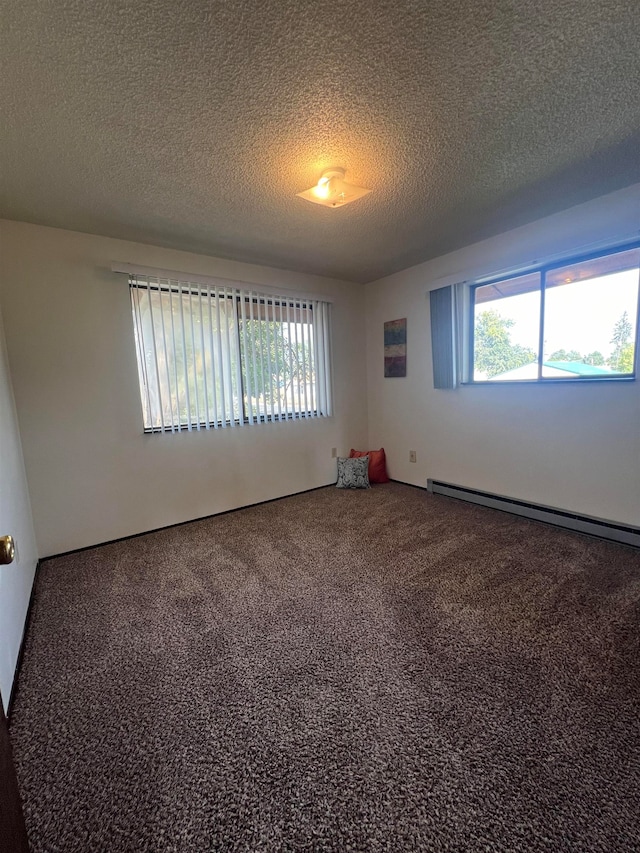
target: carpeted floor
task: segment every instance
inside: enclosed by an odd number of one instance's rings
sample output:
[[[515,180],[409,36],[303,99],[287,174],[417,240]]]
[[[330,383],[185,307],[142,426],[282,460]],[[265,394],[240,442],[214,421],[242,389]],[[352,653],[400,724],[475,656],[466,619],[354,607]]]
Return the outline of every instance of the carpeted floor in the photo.
[[[10,731],[33,850],[42,853],[257,851],[637,851],[640,847],[640,553],[391,483],[358,493],[329,488],[46,562],[39,573],[32,618]]]

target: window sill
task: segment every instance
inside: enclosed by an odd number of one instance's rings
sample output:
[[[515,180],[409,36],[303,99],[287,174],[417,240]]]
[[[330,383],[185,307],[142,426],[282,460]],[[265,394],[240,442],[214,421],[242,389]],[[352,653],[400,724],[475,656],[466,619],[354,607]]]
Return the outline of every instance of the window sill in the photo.
[[[284,414],[280,417],[276,415],[256,416],[252,421],[245,417],[242,421],[237,419],[232,423],[228,419],[225,423],[221,422],[200,422],[200,424],[192,424],[191,427],[184,425],[176,426],[172,429],[171,427],[160,427],[144,428],[144,434],[155,434],[183,432],[198,432],[225,429],[234,427],[249,426],[266,423],[274,423],[290,421],[309,420],[328,416],[314,411],[310,411],[297,414]]]
[[[573,385],[578,384],[582,385],[587,384],[592,385],[599,384],[622,383],[634,382],[637,379],[635,375],[628,376],[606,377],[589,377],[561,378],[555,377],[532,379],[495,380],[482,380],[461,382],[460,387],[487,386],[535,385],[545,385],[549,384],[558,385],[570,384]]]

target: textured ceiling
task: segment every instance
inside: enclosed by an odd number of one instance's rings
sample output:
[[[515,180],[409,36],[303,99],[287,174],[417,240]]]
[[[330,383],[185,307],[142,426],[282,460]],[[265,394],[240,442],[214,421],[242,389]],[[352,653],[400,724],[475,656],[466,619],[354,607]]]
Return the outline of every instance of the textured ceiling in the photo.
[[[490,235],[640,180],[640,18],[637,0],[231,0],[0,0],[2,19],[2,157],[1,216],[365,282]],[[295,197],[317,181],[323,167],[345,166],[348,180],[373,189],[365,198],[335,211]]]

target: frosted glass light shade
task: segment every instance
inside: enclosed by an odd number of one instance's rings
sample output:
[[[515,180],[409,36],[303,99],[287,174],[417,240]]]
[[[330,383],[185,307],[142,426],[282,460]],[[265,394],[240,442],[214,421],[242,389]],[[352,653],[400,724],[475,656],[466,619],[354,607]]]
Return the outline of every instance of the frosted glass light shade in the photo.
[[[358,199],[369,193],[369,189],[349,184],[344,180],[345,170],[336,168],[325,171],[316,185],[296,195],[308,201],[335,209]]]

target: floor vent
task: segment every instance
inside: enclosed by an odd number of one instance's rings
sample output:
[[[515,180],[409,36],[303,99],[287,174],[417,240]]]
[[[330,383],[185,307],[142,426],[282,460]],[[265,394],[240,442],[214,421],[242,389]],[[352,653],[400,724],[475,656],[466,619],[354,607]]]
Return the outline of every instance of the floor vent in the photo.
[[[430,492],[467,501],[568,529],[600,538],[640,548],[640,528],[611,521],[573,513],[568,511],[485,492],[435,480],[428,479],[427,488]]]

